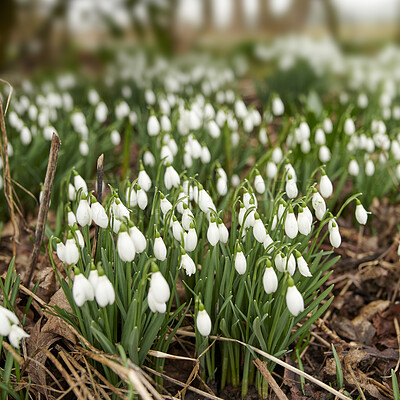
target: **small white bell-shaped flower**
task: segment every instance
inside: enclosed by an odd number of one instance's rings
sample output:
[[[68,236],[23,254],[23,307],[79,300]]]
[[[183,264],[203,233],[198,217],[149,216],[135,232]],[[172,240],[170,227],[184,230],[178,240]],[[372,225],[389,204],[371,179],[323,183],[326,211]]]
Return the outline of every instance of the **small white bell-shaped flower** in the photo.
[[[266,237],[263,243],[264,249],[266,249],[268,254],[272,252],[274,248],[275,247],[271,245],[274,243],[274,242],[270,235],[267,233]]]
[[[210,335],[212,327],[212,324],[211,319],[207,312],[204,308],[204,305],[200,302],[199,309],[196,320],[196,326],[198,331],[201,335],[205,337]]]
[[[285,109],[282,101],[279,97],[275,97],[272,102],[272,113],[276,116],[281,116],[284,112]]]
[[[146,171],[144,170],[142,162],[140,162],[140,171],[138,175],[138,183],[145,192],[146,190],[146,192],[150,190],[152,183],[150,178]]]
[[[221,243],[226,244],[229,238],[229,232],[227,228],[223,222],[219,217],[218,221],[219,239]]]
[[[75,240],[72,232],[69,232],[68,237],[65,244],[64,253],[64,257],[65,263],[71,265],[71,264],[75,264],[78,262],[80,255],[78,247]]]
[[[153,266],[149,292],[151,292],[154,299],[157,303],[165,303],[169,300],[170,296],[170,290],[169,286],[167,282],[162,274],[154,264]]]
[[[164,216],[166,215],[168,211],[170,211],[173,207],[170,201],[160,192],[160,207],[162,212]]]
[[[92,286],[88,279],[80,272],[79,268],[75,268],[75,275],[72,290],[73,297],[75,302],[78,307],[80,307],[87,301],[92,301],[94,298],[94,291]]]
[[[286,295],[286,303],[290,313],[295,317],[299,315],[300,313],[304,311],[304,300],[301,294],[296,287],[292,278],[290,276],[288,279],[288,287]]]
[[[76,218],[79,225],[83,226],[90,225],[92,220],[92,216],[91,209],[85,194],[81,192],[81,198],[76,211]]]
[[[173,217],[172,229],[174,238],[179,242],[183,241],[182,240],[182,237],[184,233],[184,231],[180,223],[177,219],[175,215]]]
[[[9,335],[8,333],[8,338],[12,346],[16,347],[14,348],[19,348],[21,339],[31,336],[25,332],[22,328],[15,324],[13,324],[12,326],[11,324]]]
[[[299,232],[304,235],[306,236],[311,232],[312,224],[312,220],[310,221],[309,217],[305,211],[302,207],[299,207],[299,211],[297,220],[298,228]]]
[[[117,250],[120,257],[122,261],[127,262],[132,262],[135,257],[136,250],[133,242],[127,231],[126,224],[122,223],[119,230],[117,241]]]
[[[354,122],[351,118],[347,118],[345,121],[344,126],[344,132],[349,136],[353,135],[355,132],[355,126]]]
[[[235,268],[239,275],[243,275],[246,271],[247,267],[247,263],[246,258],[242,251],[241,247],[239,243],[236,244],[235,264]]]
[[[356,219],[359,224],[364,225],[367,223],[368,216],[368,212],[365,209],[359,200],[357,199],[356,211],[355,212]]]
[[[332,183],[329,178],[326,174],[324,170],[322,170],[322,173],[319,185],[321,194],[324,198],[328,198],[332,195],[333,191],[333,187]]]
[[[320,194],[316,189],[314,189],[314,193],[312,199],[312,205],[315,211],[317,219],[321,221],[324,216],[326,212],[326,204],[323,198]]]
[[[181,254],[180,269],[185,269],[186,274],[189,276],[194,275],[196,271],[196,267],[194,262],[190,256],[186,253],[184,249],[181,249]]]
[[[275,257],[274,259],[274,263],[279,272],[285,272],[286,266],[286,259],[281,252],[278,252]]]
[[[153,247],[154,255],[159,261],[163,261],[166,259],[167,251],[165,244],[162,238],[157,230],[156,230],[155,234],[155,238]]]
[[[10,332],[12,324],[13,325],[18,325],[19,321],[16,315],[11,311],[4,307],[0,305],[0,336],[8,336]]]
[[[271,261],[267,258],[266,265],[266,269],[263,275],[263,286],[266,293],[269,294],[275,293],[278,287],[278,279],[275,270],[273,269]]]
[[[311,277],[312,275],[307,264],[307,263],[304,258],[298,250],[295,250],[296,259],[297,263],[297,266],[300,272],[300,274],[304,276],[305,277]]]
[[[144,165],[152,167],[156,166],[155,165],[155,158],[153,154],[148,150],[146,150],[143,155],[143,161]]]
[[[219,230],[216,222],[214,217],[211,217],[211,219],[207,232],[207,238],[211,246],[215,246],[218,243],[219,239]]]
[[[74,179],[74,185],[76,192],[80,190],[78,189],[82,189],[82,194],[83,192],[86,196],[88,193],[87,185],[84,179],[74,170],[73,169]],[[72,201],[71,198],[70,200]]]
[[[171,190],[172,187],[176,187],[175,188],[179,187],[180,183],[180,179],[179,175],[175,169],[169,164],[167,164],[167,167],[164,176],[164,183],[167,190]]]
[[[336,248],[340,247],[341,243],[341,237],[338,226],[336,222],[337,221],[332,221],[331,227],[329,230],[329,239],[332,246]]]
[[[134,188],[133,189],[133,185],[128,185],[126,189],[125,196],[125,198],[126,202],[130,208],[136,207],[137,203],[137,194]]]
[[[260,243],[264,243],[267,237],[267,233],[264,224],[260,218],[259,214],[255,213],[254,217],[255,219],[253,229],[253,234],[255,239]]]
[[[147,245],[146,239],[142,232],[135,226],[131,226],[129,229],[129,235],[134,244],[135,250],[136,252],[140,254],[141,253],[146,249]]]
[[[287,178],[285,189],[287,194],[288,198],[292,199],[296,198],[298,194],[298,190],[296,182],[293,178],[291,174],[289,174]]]
[[[298,232],[298,224],[291,205],[289,207],[289,211],[286,217],[285,224],[285,232],[287,236],[291,239],[293,239],[297,236]]]
[[[353,176],[358,176],[359,174],[359,166],[356,160],[354,159],[352,159],[349,164],[348,169],[349,174]]]
[[[276,164],[272,161],[269,161],[267,164],[266,170],[266,174],[269,179],[274,179],[276,176],[278,171],[277,168]]]
[[[197,233],[193,222],[192,222],[188,231],[184,233],[184,247],[185,251],[190,252],[194,250],[196,248],[198,240]]]
[[[92,218],[96,225],[97,225],[102,228],[107,228],[109,220],[104,208],[101,203],[98,202],[96,198],[92,195],[91,196],[91,212]]]
[[[292,276],[294,275],[296,267],[296,261],[294,256],[292,252],[289,257],[285,257],[285,259],[284,264],[286,261],[286,271]]]
[[[149,136],[156,136],[159,134],[160,130],[160,124],[157,118],[153,113],[149,118],[147,124],[147,131]]]
[[[143,210],[147,207],[148,203],[148,198],[146,192],[138,185],[136,186],[137,190],[137,203],[140,209]]]
[[[98,278],[95,290],[95,297],[97,302],[100,307],[105,307],[114,303],[115,299],[115,293],[114,288],[108,277],[104,274],[104,270],[100,267],[98,270]]]
[[[256,190],[259,194],[263,194],[265,191],[265,184],[264,180],[261,175],[260,175],[258,171],[256,172],[258,172],[256,176],[255,177],[254,182],[254,186]]]

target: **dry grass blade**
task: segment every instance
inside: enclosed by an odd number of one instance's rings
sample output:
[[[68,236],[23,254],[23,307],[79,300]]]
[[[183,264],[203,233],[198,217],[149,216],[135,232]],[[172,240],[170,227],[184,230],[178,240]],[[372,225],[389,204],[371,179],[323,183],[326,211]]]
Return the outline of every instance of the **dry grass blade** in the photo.
[[[363,391],[362,390],[358,381],[350,364],[346,366],[355,384],[360,395],[363,400],[366,400],[366,398]]]
[[[5,80],[0,78],[0,82],[1,82],[9,86],[10,90],[8,95],[6,107],[4,113],[5,116],[7,113],[8,108],[12,95],[13,91],[13,87],[9,82]]]
[[[396,334],[397,341],[399,350],[399,358],[397,362],[396,366],[394,370],[394,371],[396,374],[398,370],[400,365],[400,330],[398,320],[395,316],[394,318],[394,323]]]
[[[263,376],[267,381],[269,385],[275,393],[279,400],[288,400],[287,396],[286,396],[273,377],[266,366],[266,363],[258,359],[252,361]]]
[[[348,400],[350,398],[310,375],[267,353],[255,347],[235,339],[216,336],[208,336],[212,339],[223,341],[232,342],[237,343],[243,346],[251,349],[255,352],[273,362],[285,368],[298,375],[302,376],[327,391],[335,395],[340,399],[344,400]],[[195,333],[182,330],[183,329],[178,329],[177,334],[195,337]]]

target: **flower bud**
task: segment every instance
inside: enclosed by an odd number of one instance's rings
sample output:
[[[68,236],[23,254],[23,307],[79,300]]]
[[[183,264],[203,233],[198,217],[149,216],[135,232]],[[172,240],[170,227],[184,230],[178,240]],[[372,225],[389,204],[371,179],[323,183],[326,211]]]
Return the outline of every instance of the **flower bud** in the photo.
[[[286,303],[290,313],[295,317],[304,311],[304,302],[303,298],[301,294],[296,287],[292,278],[288,278],[288,287],[286,295]]]
[[[199,308],[199,311],[197,315],[196,324],[198,331],[201,335],[205,337],[210,335],[212,327],[212,325],[211,320],[206,310],[205,310],[203,305],[201,304]]]
[[[80,307],[87,301],[92,301],[94,298],[94,291],[92,286],[88,279],[78,270],[75,276],[73,284],[72,292],[74,300],[78,307]]]
[[[368,215],[367,211],[365,210],[363,206],[359,200],[357,200],[357,204],[355,213],[356,219],[357,220],[359,224],[364,225],[367,223]]]

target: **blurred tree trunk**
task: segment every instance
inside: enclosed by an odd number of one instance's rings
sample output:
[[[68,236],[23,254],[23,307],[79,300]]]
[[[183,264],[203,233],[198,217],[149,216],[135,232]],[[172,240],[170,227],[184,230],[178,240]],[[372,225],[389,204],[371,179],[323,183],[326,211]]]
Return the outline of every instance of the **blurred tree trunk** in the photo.
[[[0,3],[0,70],[2,70],[6,65],[8,61],[8,57],[7,53],[12,30],[13,30],[16,18],[16,10],[17,6],[13,0],[1,0]]]

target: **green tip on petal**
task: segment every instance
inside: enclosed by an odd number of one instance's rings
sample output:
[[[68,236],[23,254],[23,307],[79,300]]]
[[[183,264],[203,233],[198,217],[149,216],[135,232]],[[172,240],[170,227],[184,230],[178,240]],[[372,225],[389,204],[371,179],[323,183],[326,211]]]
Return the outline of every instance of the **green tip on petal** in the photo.
[[[271,260],[269,259],[267,259],[266,262],[266,266],[267,268],[271,268],[272,266]]]
[[[159,271],[159,269],[156,263],[154,262],[152,262],[151,269],[152,273],[160,272]]]
[[[289,213],[293,213],[293,209],[292,205],[289,205]]]
[[[75,276],[80,275],[78,274],[82,274],[81,273],[80,269],[76,266],[74,266],[74,272]]]
[[[124,222],[122,223],[121,223],[119,231],[119,233],[123,232],[127,232],[127,226]]]
[[[203,303],[200,301],[199,307],[199,311],[204,311],[205,308],[204,307]]]
[[[288,285],[289,287],[293,287],[294,286],[294,282],[293,278],[289,276],[287,280]]]
[[[296,248],[295,253],[296,258],[300,258],[301,256],[301,254]]]
[[[356,203],[357,205],[361,205],[362,204],[360,200],[358,199],[356,199]]]

